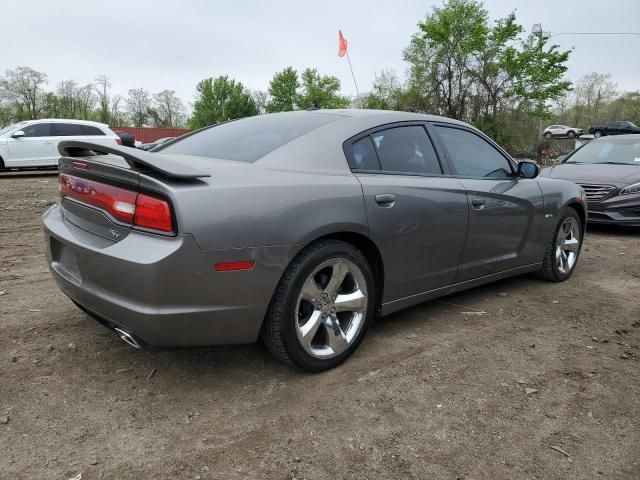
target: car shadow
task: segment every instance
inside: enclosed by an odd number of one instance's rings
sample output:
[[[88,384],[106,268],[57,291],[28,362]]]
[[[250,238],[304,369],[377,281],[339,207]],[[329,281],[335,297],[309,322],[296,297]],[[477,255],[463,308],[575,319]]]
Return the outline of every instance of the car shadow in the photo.
[[[621,225],[597,224],[593,224],[589,223],[587,227],[587,237],[590,233],[603,234],[617,236],[634,236],[640,234],[640,227],[629,226]]]

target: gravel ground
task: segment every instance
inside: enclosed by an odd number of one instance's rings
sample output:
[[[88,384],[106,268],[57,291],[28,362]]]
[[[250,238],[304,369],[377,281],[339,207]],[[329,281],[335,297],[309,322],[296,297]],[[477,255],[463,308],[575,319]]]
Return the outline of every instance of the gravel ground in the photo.
[[[304,478],[545,479],[640,478],[640,230],[591,228],[575,275],[563,284],[549,284],[530,277],[515,278],[429,302],[376,322],[353,358],[334,371],[310,376],[277,363],[261,345],[159,352],[135,351],[83,314],[56,288],[44,263],[40,215],[56,199],[57,177],[39,174],[0,175],[0,479],[37,479],[102,478],[125,479]]]

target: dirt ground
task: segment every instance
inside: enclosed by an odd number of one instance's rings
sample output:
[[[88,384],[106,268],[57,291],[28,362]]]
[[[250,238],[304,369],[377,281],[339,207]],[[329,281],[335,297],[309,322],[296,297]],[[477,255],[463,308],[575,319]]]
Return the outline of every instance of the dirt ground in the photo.
[[[56,289],[44,262],[40,215],[57,196],[57,177],[41,174],[0,175],[0,479],[96,479],[246,479],[329,479],[342,478],[393,479],[545,479],[640,478],[640,230],[591,228],[575,275],[563,284],[546,283],[527,276],[511,279],[427,303],[376,322],[354,357],[332,372],[314,375],[295,371],[275,361],[261,345],[160,352],[136,351],[86,316]]]

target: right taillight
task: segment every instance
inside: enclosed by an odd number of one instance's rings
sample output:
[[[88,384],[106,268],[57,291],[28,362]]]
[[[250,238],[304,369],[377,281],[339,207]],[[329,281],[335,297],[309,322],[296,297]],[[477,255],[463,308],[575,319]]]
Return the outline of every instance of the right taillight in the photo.
[[[118,137],[117,139],[116,137],[116,142],[118,145],[122,145],[122,139]]]
[[[67,174],[60,174],[60,196],[70,198],[100,209],[106,211],[118,221],[146,229],[159,231],[165,233],[170,233],[174,231],[174,226],[169,203],[164,199],[91,180]]]
[[[136,201],[136,205],[134,219],[134,224],[137,226],[154,230],[158,230],[164,232],[173,232],[173,227],[170,207],[167,201],[162,199],[144,194],[138,194]]]

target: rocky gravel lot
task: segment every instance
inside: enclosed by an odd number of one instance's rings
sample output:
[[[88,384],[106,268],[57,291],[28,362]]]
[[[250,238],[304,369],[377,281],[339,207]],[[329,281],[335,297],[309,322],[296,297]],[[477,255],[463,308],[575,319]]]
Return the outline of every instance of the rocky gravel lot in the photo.
[[[515,278],[424,304],[376,322],[354,357],[335,371],[314,375],[295,371],[275,361],[261,345],[158,352],[135,351],[79,311],[55,286],[44,263],[40,216],[57,195],[57,178],[50,174],[0,174],[0,479],[247,479],[325,479],[348,478],[387,479],[640,479],[640,230],[591,228],[575,275],[563,284],[545,283],[530,277]]]

